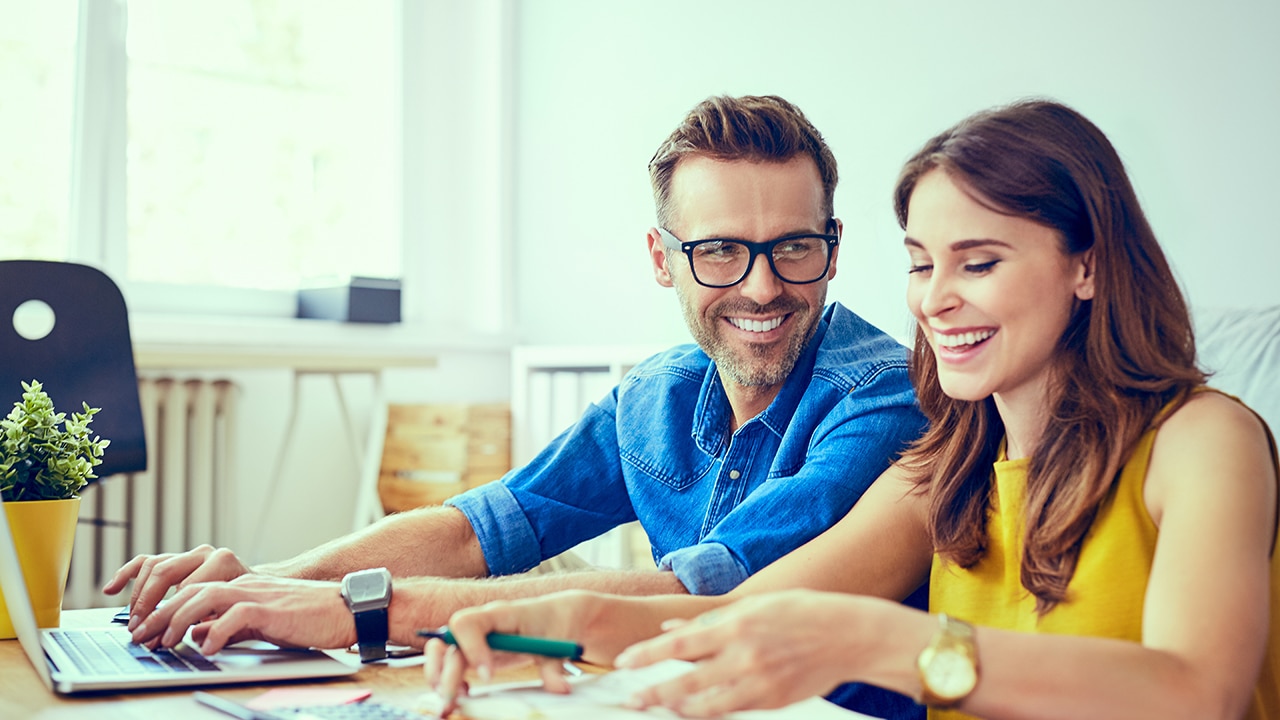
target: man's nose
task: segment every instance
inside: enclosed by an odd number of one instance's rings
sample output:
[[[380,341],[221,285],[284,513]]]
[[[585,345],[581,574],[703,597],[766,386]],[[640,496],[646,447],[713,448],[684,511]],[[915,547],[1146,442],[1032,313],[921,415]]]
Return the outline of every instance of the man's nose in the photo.
[[[758,254],[753,260],[753,264],[739,286],[739,292],[745,297],[760,305],[765,305],[778,297],[783,291],[783,281],[774,273],[767,257]]]

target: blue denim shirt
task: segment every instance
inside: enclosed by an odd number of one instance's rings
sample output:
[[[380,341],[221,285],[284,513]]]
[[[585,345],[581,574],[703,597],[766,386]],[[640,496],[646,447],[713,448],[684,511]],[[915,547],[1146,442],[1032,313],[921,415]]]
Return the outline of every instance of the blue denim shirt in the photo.
[[[524,467],[446,502],[464,512],[475,530],[492,576],[518,573],[621,524],[638,519],[649,537],[657,566],[673,571],[691,594],[721,594],[836,523],[924,425],[907,375],[905,347],[836,302],[827,307],[812,340],[769,408],[730,434],[731,410],[714,363],[694,344],[679,346],[641,362],[610,392]]]

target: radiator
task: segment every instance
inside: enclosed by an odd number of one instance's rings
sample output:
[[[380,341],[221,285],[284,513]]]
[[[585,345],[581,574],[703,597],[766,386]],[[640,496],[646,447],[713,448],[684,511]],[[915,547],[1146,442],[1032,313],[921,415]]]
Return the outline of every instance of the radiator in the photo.
[[[513,467],[523,465],[560,433],[578,420],[589,405],[603,398],[637,362],[657,352],[660,348],[629,346],[520,346],[513,349],[512,406],[513,446],[512,451]],[[617,568],[653,567],[648,541],[638,523],[629,523],[573,548],[573,557],[549,561],[551,568],[574,568],[581,560],[596,567]]]
[[[136,555],[183,551],[201,543],[224,544],[233,498],[228,480],[234,432],[236,387],[228,380],[161,376],[140,378],[139,391],[147,441],[148,471],[105,477],[84,491],[63,608],[68,609],[109,605],[127,600],[127,595],[112,598],[101,593],[100,588],[120,566]]]

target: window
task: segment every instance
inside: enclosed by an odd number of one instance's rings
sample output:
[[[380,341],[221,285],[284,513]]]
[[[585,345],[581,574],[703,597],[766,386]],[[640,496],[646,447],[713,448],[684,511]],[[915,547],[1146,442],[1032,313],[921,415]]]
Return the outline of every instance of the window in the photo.
[[[389,0],[132,0],[117,2],[59,0],[17,4],[0,27],[0,133],[24,142],[7,144],[0,161],[0,256],[72,259],[102,266],[124,287],[134,310],[190,306],[201,287],[223,289],[208,296],[226,307],[227,289],[250,291],[255,303],[268,291],[283,291],[269,314],[292,314],[292,291],[310,278],[339,275],[397,276],[401,275],[400,150],[400,3]]]
[[[0,137],[5,138],[0,156],[0,257],[22,257],[42,259],[61,259],[67,256],[71,158],[70,148],[76,30],[76,0],[51,0],[47,2],[15,3],[5,9],[5,21],[0,24],[0,103]]]
[[[103,268],[121,285],[136,320],[149,322],[152,342],[221,343],[174,313],[292,318],[296,289],[312,278],[348,275],[402,278],[404,324],[431,328],[431,334],[501,336],[511,329],[511,158],[514,9],[502,0],[442,4],[402,0],[44,0],[10,7],[0,28],[0,133],[23,141],[0,144],[0,259],[26,257],[75,260]],[[338,332],[363,343],[367,332]]]
[[[360,0],[258,0],[230,3],[225,0],[130,0],[128,26],[127,275],[130,281],[292,290],[310,277],[342,274],[399,276],[400,267],[397,94],[398,84],[395,3]]]

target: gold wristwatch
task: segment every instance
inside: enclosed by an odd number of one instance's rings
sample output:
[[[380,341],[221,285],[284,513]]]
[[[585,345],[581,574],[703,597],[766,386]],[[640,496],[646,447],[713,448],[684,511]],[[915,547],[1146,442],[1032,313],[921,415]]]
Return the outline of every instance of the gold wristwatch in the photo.
[[[944,614],[939,614],[939,630],[917,658],[917,665],[922,686],[921,703],[932,707],[943,708],[953,707],[967,697],[976,687],[979,677],[979,667],[973,627],[969,624]]]

